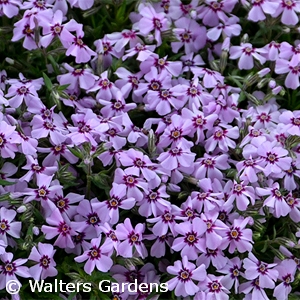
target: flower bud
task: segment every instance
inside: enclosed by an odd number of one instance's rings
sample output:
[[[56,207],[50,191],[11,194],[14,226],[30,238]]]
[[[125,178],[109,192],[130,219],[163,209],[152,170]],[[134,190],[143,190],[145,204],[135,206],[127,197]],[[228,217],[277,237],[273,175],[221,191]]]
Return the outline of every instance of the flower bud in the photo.
[[[276,86],[276,81],[272,79],[271,81],[270,79],[268,86],[269,84],[269,88],[274,89]]]
[[[36,226],[35,225],[32,229],[32,231],[34,235],[38,235],[40,231],[38,227]]]
[[[26,211],[27,209],[25,205],[21,205],[17,210],[18,213],[22,213]]]

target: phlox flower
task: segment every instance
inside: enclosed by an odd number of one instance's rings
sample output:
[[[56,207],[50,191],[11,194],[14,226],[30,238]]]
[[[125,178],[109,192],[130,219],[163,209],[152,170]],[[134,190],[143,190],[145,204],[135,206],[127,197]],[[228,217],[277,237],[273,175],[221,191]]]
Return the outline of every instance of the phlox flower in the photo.
[[[153,214],[154,217],[156,217],[160,214],[161,214],[166,210],[170,209],[170,202],[164,199],[164,198],[168,198],[171,196],[170,195],[166,193],[166,185],[162,184],[159,188],[152,189],[154,190],[149,189],[145,191],[145,195],[143,199],[138,203],[139,207],[139,214],[145,217],[149,217]]]
[[[220,23],[219,25],[209,29],[207,32],[207,36],[209,40],[213,41],[217,41],[223,32],[227,37],[238,36],[239,36],[242,28],[241,27],[237,22],[239,21],[239,18],[234,16],[227,19],[224,24]]]
[[[203,158],[198,158],[195,162],[195,167],[193,175],[196,179],[212,178],[216,179],[220,181],[223,179],[223,173],[219,170],[224,170],[229,169],[228,158],[228,154],[221,154],[216,156],[212,156],[206,153],[205,152]]]
[[[300,70],[300,63],[293,63],[288,61],[284,59],[278,59],[276,60],[275,71],[277,74],[284,74],[288,73],[288,74],[285,80],[285,86],[288,88],[294,89],[294,90],[298,88],[300,84],[299,80]]]
[[[206,140],[205,147],[205,148],[207,152],[211,152],[215,150],[217,146],[222,152],[226,152],[230,149],[228,148],[233,148],[233,150],[236,146],[236,143],[231,139],[237,139],[239,136],[239,128],[235,126],[236,127],[230,127],[226,129],[222,128],[218,126],[213,129],[213,131],[210,137]]]
[[[98,78],[98,76],[93,75],[91,70],[87,68],[86,69],[80,68],[74,68],[69,65],[69,64],[66,63],[63,65],[66,70],[70,72],[57,76],[58,82],[59,80],[60,85],[64,85],[69,84],[68,89],[73,90],[77,90],[78,88],[79,87],[83,89],[87,90],[93,86],[95,82]]]
[[[280,188],[278,182],[274,182],[272,186],[269,182],[269,187],[260,188],[262,187],[256,187],[256,193],[260,196],[268,196],[265,200],[263,205],[269,207],[276,218],[278,218],[282,216],[286,216],[291,210],[291,207],[289,206],[285,200],[284,195],[281,193]]]
[[[243,182],[248,183],[248,182],[253,183],[258,181],[258,177],[256,173],[261,172],[261,167],[259,167],[257,161],[259,160],[257,159],[252,159],[252,158],[251,154],[250,157],[247,159],[243,161],[239,161],[236,165],[236,169],[237,167],[239,177]]]
[[[145,225],[141,223],[137,224],[133,229],[130,219],[127,217],[123,223],[117,225],[115,233],[117,237],[121,242],[118,246],[118,252],[120,256],[127,257],[132,257],[137,255],[143,258],[148,257],[148,252],[143,242],[143,234],[145,230]]]
[[[202,78],[202,85],[206,88],[215,88],[219,83],[224,84],[224,78],[219,72],[211,70],[207,68],[198,67],[196,66],[197,67],[192,67],[190,68],[192,73],[196,76],[200,76],[198,77]]]
[[[8,245],[8,239],[7,234],[12,237],[16,238],[20,238],[20,235],[22,223],[21,222],[13,221],[17,214],[15,210],[4,208],[6,207],[1,207],[0,210],[0,241],[3,241],[6,246]]]
[[[189,221],[178,224],[176,224],[174,228],[177,233],[181,235],[174,240],[171,248],[177,252],[181,251],[181,257],[187,256],[187,259],[192,260],[196,260],[198,256],[199,252],[205,251],[205,247],[203,247],[203,243],[202,236],[206,231],[207,227],[205,222],[201,218],[197,217],[190,222]]]
[[[94,203],[93,207],[99,216],[103,223],[106,221],[110,224],[116,224],[119,220],[119,208],[125,210],[129,210],[135,205],[136,201],[134,198],[126,198],[126,187],[122,185],[117,185],[113,182],[113,186],[110,192],[110,199],[103,201]]]
[[[72,224],[69,219],[66,218],[64,219],[58,209],[59,208],[55,208],[52,212],[50,216],[46,218],[46,222],[52,226],[44,225],[41,227],[41,231],[45,234],[45,238],[48,240],[52,239],[58,235],[57,239],[56,240],[53,245],[53,246],[57,246],[64,249],[65,248],[74,248],[75,246],[74,241],[73,243],[72,236],[76,236],[76,232],[71,228]]]
[[[162,147],[166,147],[170,145],[171,143],[171,147],[174,148],[180,145],[183,149],[187,148],[189,149],[192,145],[192,143],[187,140],[184,136],[189,134],[190,133],[192,121],[187,119],[183,119],[183,117],[176,114],[174,114],[171,118],[172,123],[168,126],[164,132],[160,137],[159,141],[158,146]]]
[[[198,4],[197,0],[193,0],[188,4],[184,4],[179,0],[172,0],[168,1],[162,1],[165,2],[164,6],[165,10],[168,2],[168,9],[166,13],[171,19],[176,20],[183,16],[194,18],[196,17],[196,9],[198,5]]]
[[[223,251],[219,248],[213,249],[206,248],[204,252],[203,250],[202,252],[197,259],[196,264],[199,265],[204,264],[206,268],[209,268],[210,265],[214,266],[217,270],[221,269],[225,266],[226,266],[228,262],[228,258],[224,255]]]
[[[206,299],[217,299],[228,300],[229,298],[228,294],[230,293],[226,285],[227,283],[228,285],[228,281],[224,280],[224,276],[215,276],[211,274],[207,274],[207,275],[204,280],[201,281],[198,285],[200,289],[206,293],[208,298]]]
[[[97,203],[99,203],[98,199],[94,197],[91,201],[84,199],[80,201],[77,207],[77,215],[75,215],[74,220],[77,221],[73,223],[73,229],[79,232],[84,231],[89,235],[93,237],[98,237],[101,231],[100,225],[104,224],[105,220],[101,219],[97,212]]]
[[[39,165],[38,160],[30,155],[27,155],[26,160],[26,165],[21,168],[29,171],[23,176],[18,180],[23,181],[29,182],[33,177],[34,176],[36,180],[41,174],[42,174],[52,178],[54,174],[57,170],[57,167],[55,166],[44,167]]]
[[[1,157],[4,158],[14,158],[15,154],[18,150],[17,146],[16,144],[20,142],[20,137],[15,130],[16,126],[12,126],[6,123],[5,121],[1,120],[0,123],[0,149]]]
[[[142,34],[146,36],[147,35],[152,31],[154,30],[154,38],[157,42],[158,47],[162,43],[161,34],[162,31],[166,31],[168,28],[168,21],[163,12],[159,13],[155,11],[153,7],[150,5],[140,4],[138,8],[139,12],[139,13],[142,17],[140,19],[137,27]],[[134,25],[133,28],[135,27]]]
[[[0,4],[0,11],[1,15],[5,15],[9,18],[11,18],[17,15],[19,11],[19,7],[21,3],[19,1],[15,0],[5,0],[7,1],[2,1]]]
[[[76,63],[84,63],[88,62],[91,58],[92,56],[96,56],[96,52],[92,50],[85,44],[84,43],[82,39],[84,35],[83,29],[79,28],[76,31],[76,35],[73,40],[73,42],[68,48],[66,52],[66,56],[73,55],[75,58]]]
[[[291,192],[284,197],[284,198],[288,205],[290,206],[291,210],[289,213],[289,216],[295,223],[300,222],[300,199],[293,196]]]
[[[102,237],[100,235],[100,237],[92,239],[91,242],[91,249],[87,250],[81,255],[74,258],[75,261],[80,263],[81,262],[88,261],[85,263],[84,270],[85,272],[90,275],[96,267],[100,272],[108,272],[111,268],[113,264],[113,263],[112,259],[108,256],[108,252],[110,251],[110,247],[106,245],[100,245]]]
[[[34,246],[31,251],[29,255],[28,260],[31,260],[37,262],[37,264],[29,268],[29,272],[31,275],[35,280],[39,280],[39,279],[43,280],[48,277],[52,277],[57,276],[58,272],[55,267],[56,265],[55,261],[54,261],[53,257],[56,251],[52,245],[48,244],[38,243],[38,247]]]
[[[116,80],[115,83],[116,87],[119,88],[124,98],[128,97],[131,91],[135,91],[138,87],[142,76],[142,72],[139,72],[134,74],[130,72],[126,69],[122,67],[119,67],[115,73],[120,79]],[[132,92],[132,97],[134,102],[140,102],[140,97],[136,96],[136,94]]]
[[[33,107],[43,108],[42,107],[43,105],[36,91],[36,87],[32,83],[28,82],[29,83],[19,83],[15,84],[11,83],[11,85],[8,90],[8,93],[4,96],[10,99],[8,99],[10,107],[16,108],[20,107],[23,101],[24,101],[28,108]]]
[[[69,4],[70,2],[71,7],[77,7],[81,9],[82,10],[86,10],[90,9],[93,5],[94,4],[94,0],[68,0]]]
[[[116,183],[116,186],[120,186],[121,189],[126,188],[126,194],[128,198],[129,198],[133,197],[136,201],[140,201],[143,199],[144,195],[142,191],[143,191],[147,190],[148,186],[147,182],[140,178],[126,171],[127,170],[123,171],[121,168],[117,168],[115,172],[114,183]]]
[[[159,237],[168,234],[166,233],[170,230],[174,237],[178,234],[175,229],[176,222],[176,219],[179,219],[180,211],[180,210],[177,206],[173,205],[171,205],[171,209],[167,209],[158,216],[153,218],[149,218],[148,217],[147,222],[151,223],[155,223],[155,225],[151,229],[154,234],[155,235]]]
[[[128,50],[126,50],[126,54],[124,56],[123,54],[122,60],[124,61],[128,58],[133,56],[137,54],[137,60],[142,62],[144,61],[150,56],[154,55],[154,51],[156,47],[155,45],[145,45],[142,43],[137,43],[135,46]]]
[[[178,168],[179,166],[188,167],[192,166],[195,158],[195,154],[190,151],[190,149],[185,149],[181,148],[179,143],[179,146],[172,148],[167,152],[162,152],[157,159],[160,163],[161,166],[167,170],[173,170]]]
[[[28,273],[28,267],[23,266],[21,266],[27,262],[27,259],[19,259],[13,260],[13,253],[2,253],[4,254],[0,255],[0,259],[2,263],[0,267],[0,290],[1,290],[5,289],[7,282],[11,281],[11,280],[15,281],[17,286],[21,287],[22,285],[21,283],[16,276],[17,275],[24,278],[28,278],[32,276]]]
[[[273,2],[269,0],[252,0],[252,7],[248,14],[248,20],[250,20],[254,22],[262,21],[266,19],[265,13],[266,14],[270,14],[270,15],[274,14],[280,4],[276,1],[277,2]]]
[[[39,139],[50,135],[51,142],[58,145],[62,143],[66,140],[66,130],[65,128],[61,126],[61,119],[59,115],[54,115],[52,119],[51,120],[47,119],[44,119],[43,116],[39,115],[35,115],[32,120],[31,122],[32,128],[31,134],[33,138]]]
[[[136,108],[138,106],[134,103],[126,103],[126,102],[121,92],[121,91],[118,90],[115,95],[113,99],[109,100],[105,100],[99,99],[98,101],[103,107],[100,111],[104,118],[109,118],[122,115],[127,112]]]
[[[123,166],[128,167],[124,170],[129,173],[135,176],[139,176],[142,174],[144,178],[148,181],[149,181],[153,179],[157,176],[156,172],[152,170],[152,167],[154,167],[154,165],[147,155],[145,155],[141,152],[131,148],[131,149],[121,152],[119,158],[120,161]]]
[[[277,174],[282,173],[283,170],[288,170],[290,167],[292,162],[292,158],[288,156],[288,151],[282,147],[276,146],[275,142],[272,142],[266,141],[259,146],[258,145],[257,152],[259,154],[262,159],[259,164],[263,169],[264,175],[268,176],[272,173],[273,173]]]
[[[121,31],[123,32],[117,32],[105,35],[108,41],[112,41],[112,44],[114,44],[114,46],[112,50],[114,50],[117,52],[121,52],[129,42],[129,48],[134,48],[134,46],[138,43],[142,43],[142,40],[139,38],[134,30],[125,29]],[[95,45],[97,48],[97,52],[100,52],[98,51],[98,47],[96,44],[96,40]],[[103,54],[105,55],[105,51]]]
[[[49,148],[44,148],[38,147],[38,151],[41,153],[50,153],[44,158],[43,162],[43,166],[48,167],[53,166],[58,164],[58,160],[59,162],[62,156],[63,157],[70,163],[73,164],[77,162],[79,158],[72,154],[68,148],[69,145],[71,148],[71,145],[61,144],[56,144]]]
[[[278,300],[288,299],[288,295],[289,295],[292,289],[291,284],[294,280],[294,278],[297,267],[296,263],[292,260],[288,259],[284,260],[278,265],[274,268],[279,272],[279,278],[282,282],[274,288],[273,296]]]
[[[279,273],[274,267],[278,264],[268,264],[263,262],[259,260],[250,252],[248,256],[248,258],[243,259],[243,266],[245,270],[244,275],[245,273],[245,278],[249,280],[258,280],[258,284],[260,288],[269,288],[273,289],[275,287],[275,283],[279,275]]]
[[[244,70],[242,69],[248,70],[252,69],[254,66],[254,62],[253,58],[257,59],[262,64],[266,63],[266,58],[260,54],[267,53],[267,50],[263,49],[264,48],[258,49],[253,47],[252,44],[248,43],[242,43],[241,46],[232,46],[230,49],[230,59],[239,59],[238,65],[239,69]]]
[[[47,48],[51,43],[54,38],[57,37],[61,42],[64,47],[67,48],[70,46],[74,39],[74,35],[69,32],[71,31],[75,31],[77,26],[75,25],[80,26],[75,20],[71,20],[67,23],[63,25],[62,26],[63,18],[63,12],[60,10],[56,10],[51,21],[49,22],[42,22],[41,26],[43,27],[43,35],[40,39],[40,45],[45,48]],[[55,2],[59,2],[63,1],[59,0]]]
[[[101,73],[100,77],[96,82],[93,80],[94,83],[87,92],[93,92],[98,91],[96,95],[96,99],[98,100],[100,99],[107,100],[111,100],[116,94],[116,93],[118,90],[113,82],[111,82],[108,78],[108,71],[104,71],[106,72]]]
[[[238,294],[239,280],[242,274],[241,269],[242,262],[239,257],[235,257],[231,259],[228,259],[227,263],[223,268],[218,270],[218,272],[223,274],[225,275],[222,281],[224,284],[229,290],[234,286],[235,295],[236,294]]]
[[[221,245],[228,230],[228,226],[219,219],[218,218],[219,214],[216,210],[212,210],[201,214],[201,219],[205,222],[206,226],[206,230],[204,234],[205,242],[205,244],[207,248],[212,250],[216,249]]]
[[[150,250],[150,255],[157,258],[161,258],[165,257],[167,248],[168,249],[171,249],[171,248],[174,238],[171,233],[167,233],[166,235],[161,235],[163,236],[158,237],[152,234],[153,235],[145,235],[145,239],[150,240],[155,240]],[[172,249],[171,251],[172,254]]]
[[[286,257],[291,260],[293,260],[296,264],[298,270],[300,270],[300,258],[297,257],[290,252],[286,247],[282,246],[279,247],[280,252],[282,252],[285,256]]]
[[[181,74],[182,68],[182,62],[178,61],[169,61],[167,60],[167,56],[163,57],[160,58],[159,55],[155,54],[153,55],[148,57],[145,61],[140,64],[140,68],[144,73],[148,73],[151,69],[152,66],[155,66],[160,72],[163,70],[167,70],[172,76],[177,77]]]
[[[219,180],[215,178],[215,179],[211,180],[210,178],[204,178],[200,180],[198,184],[201,189],[200,192],[195,192],[195,191],[191,193],[191,199],[193,206],[196,210],[198,213],[212,211],[210,210],[218,209],[216,208],[224,203],[225,202],[221,199],[223,198],[223,193],[221,192],[223,188]]]
[[[187,72],[191,70],[191,67],[196,67],[201,65],[205,65],[204,61],[203,60],[200,55],[201,54],[196,54],[194,57],[194,53],[189,53],[189,54],[181,56],[180,59],[182,62],[183,60],[183,66],[182,73]]]
[[[205,46],[206,41],[205,36],[206,38],[206,29],[204,26],[200,26],[196,21],[185,17],[183,17],[175,21],[175,27],[173,31],[178,41],[178,42],[171,42],[172,51],[176,54],[183,45],[185,54],[188,54],[197,52]]]
[[[228,18],[226,14],[226,13],[230,13],[233,9],[237,2],[237,0],[223,0],[219,1],[211,0],[206,0],[204,5],[200,6],[198,12],[198,16],[202,21],[204,25],[207,25],[211,27],[217,26],[221,19],[224,23]]]
[[[227,238],[223,241],[222,247],[228,248],[227,247],[229,244],[229,252],[232,253],[237,249],[239,253],[243,253],[247,251],[250,252],[252,249],[252,244],[250,243],[253,243],[252,237],[252,233],[251,229],[244,228],[247,227],[245,226],[249,223],[250,217],[245,217],[247,218],[239,218],[234,220],[232,225],[226,233],[227,234]]]
[[[235,201],[236,205],[239,210],[244,211],[246,210],[249,204],[250,201],[253,206],[255,202],[255,192],[253,187],[248,185],[243,182],[239,182],[239,183],[234,180],[233,182],[229,180],[226,184],[224,189],[226,189],[230,190],[227,201],[225,202],[225,206],[227,205],[231,205],[235,199]]]
[[[33,50],[38,48],[38,45],[34,38],[34,30],[30,28],[30,24],[28,24],[28,20],[24,18],[14,24],[15,27],[13,32],[13,36],[11,40],[13,42],[19,41],[20,40],[24,38],[23,45],[24,48],[28,50]]]
[[[100,122],[97,116],[91,109],[87,109],[84,113],[77,114],[73,114],[71,117],[75,127],[67,127],[71,133],[67,134],[75,145],[79,145],[85,142],[90,142],[93,146],[97,146],[98,144],[95,139],[99,135],[109,129],[108,124],[104,123],[100,124]]]
[[[292,135],[295,135],[300,136],[300,111],[284,111],[279,117],[279,121],[284,124],[285,124],[284,129],[284,131]]]
[[[264,290],[260,285],[260,283],[259,279],[254,279],[254,280],[243,283],[239,286],[239,291],[240,293],[244,293],[246,295],[244,299],[245,300],[250,300],[254,299],[261,300],[269,300],[269,299],[265,291]]]
[[[268,52],[262,55],[264,56],[268,59],[266,60],[275,61],[279,58],[279,50],[281,46],[281,44],[277,42],[273,41],[271,42],[265,46],[263,48],[267,50]]]
[[[186,297],[187,296],[192,296],[199,291],[199,287],[195,284],[193,280],[201,281],[205,280],[206,274],[205,266],[203,264],[197,267],[193,263],[189,262],[187,257],[185,256],[181,260],[175,261],[174,266],[167,266],[167,272],[172,275],[177,276],[167,281],[168,289],[171,290],[175,290],[175,294],[177,297],[180,296]]]
[[[40,201],[43,208],[50,214],[51,210],[49,212],[49,198],[53,198],[56,192],[57,192],[62,189],[62,187],[59,183],[57,179],[52,181],[54,175],[50,176],[44,174],[40,174],[36,179],[36,185],[39,187],[35,188],[25,188],[23,194],[25,195],[29,195],[24,198],[24,203],[27,203],[31,201]]]
[[[299,13],[300,11],[300,1],[298,0],[281,0],[276,10],[272,15],[272,17],[277,18],[280,14],[281,16],[281,22],[286,25],[295,25],[298,23],[299,19],[297,13]]]

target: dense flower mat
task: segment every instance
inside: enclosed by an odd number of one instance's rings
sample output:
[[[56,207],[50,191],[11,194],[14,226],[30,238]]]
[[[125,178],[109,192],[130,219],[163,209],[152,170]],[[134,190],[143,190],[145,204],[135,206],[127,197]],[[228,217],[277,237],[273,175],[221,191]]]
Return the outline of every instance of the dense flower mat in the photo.
[[[0,102],[1,106],[0,119],[0,297],[18,299],[194,299],[199,300],[256,299],[300,299],[300,180],[300,104],[299,100],[300,50],[299,0],[195,0],[189,1],[169,0],[158,1],[92,0],[0,0]],[[82,286],[74,291],[50,289],[57,280]],[[117,289],[122,283],[136,283],[145,287],[134,291]],[[32,291],[33,280],[49,283],[48,290]],[[22,285],[21,290],[10,297],[8,282]],[[99,288],[99,281],[112,282],[104,290]],[[149,289],[150,283],[159,285],[160,289]]]

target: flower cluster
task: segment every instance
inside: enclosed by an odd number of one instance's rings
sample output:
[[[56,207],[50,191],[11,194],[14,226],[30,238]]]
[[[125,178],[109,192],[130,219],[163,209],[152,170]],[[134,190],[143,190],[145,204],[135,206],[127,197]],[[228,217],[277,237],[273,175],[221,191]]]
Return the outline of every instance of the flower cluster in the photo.
[[[154,299],[192,296],[196,299],[235,299],[282,300],[299,295],[300,246],[300,167],[300,106],[297,102],[300,71],[300,42],[292,39],[300,33],[299,23],[300,1],[270,0],[213,0],[197,1],[164,0],[156,2],[139,1],[134,12],[126,1],[104,5],[88,0],[0,1],[1,22],[13,25],[13,29],[4,28],[10,35],[7,48],[19,47],[29,57],[27,62],[15,51],[1,65],[0,80],[0,296],[9,280],[16,280],[25,286],[20,292],[21,299],[30,297],[25,284],[28,277],[37,280],[59,276],[78,281],[88,280],[95,283],[101,276],[123,283],[145,283],[164,282],[168,284],[168,296],[138,291],[110,292],[113,299]],[[116,23],[109,24],[103,16],[115,12]],[[114,30],[115,25],[122,25],[121,31]]]

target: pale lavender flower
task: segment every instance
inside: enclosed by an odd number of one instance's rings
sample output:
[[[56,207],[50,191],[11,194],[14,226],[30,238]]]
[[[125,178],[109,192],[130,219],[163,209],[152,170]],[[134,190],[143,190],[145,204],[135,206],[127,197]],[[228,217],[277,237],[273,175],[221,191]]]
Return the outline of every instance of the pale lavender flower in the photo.
[[[100,237],[92,239],[91,242],[91,249],[87,250],[81,255],[74,258],[75,261],[80,263],[81,262],[88,261],[85,263],[84,270],[85,272],[90,275],[96,267],[100,272],[108,272],[111,268],[113,264],[113,263],[112,259],[108,256],[108,252],[110,251],[110,246],[106,245],[100,245],[102,237],[100,235]]]
[[[243,260],[243,266],[245,270],[245,278],[249,280],[254,280],[258,279],[260,289],[261,288],[269,288],[273,289],[275,287],[275,283],[279,275],[279,273],[274,267],[278,264],[268,264],[263,262],[259,260],[251,253],[249,253],[249,256]]]
[[[56,264],[53,258],[54,254],[55,254],[56,250],[54,250],[53,246],[49,244],[38,243],[37,247],[34,246],[31,251],[29,255],[28,260],[31,260],[36,262],[39,263],[29,268],[29,272],[31,275],[35,280],[39,280],[39,279],[43,280],[48,277],[52,277],[56,276],[59,272],[55,269]]]
[[[281,0],[276,10],[271,16],[275,18],[281,15],[281,22],[286,25],[295,25],[298,23],[299,19],[297,13],[299,13],[300,11],[300,1],[298,0]]]
[[[170,274],[177,276],[173,278],[167,282],[169,290],[175,290],[175,294],[177,297],[180,296],[186,297],[187,296],[192,296],[199,291],[199,287],[195,284],[193,280],[201,281],[205,280],[206,274],[205,266],[203,265],[197,267],[192,263],[188,261],[188,257],[184,256],[181,261],[175,261],[174,266],[168,266],[166,271]]]
[[[230,49],[230,59],[239,59],[238,65],[239,69],[244,70],[242,69],[248,70],[252,69],[254,66],[254,62],[253,58],[257,59],[262,65],[266,62],[266,58],[260,54],[267,53],[267,50],[263,49],[264,48],[258,49],[253,47],[252,44],[248,43],[242,43],[241,46],[232,46]]]
[[[174,240],[171,248],[177,252],[181,251],[181,257],[187,256],[187,259],[193,260],[197,259],[199,253],[205,251],[203,244],[202,236],[206,231],[207,227],[205,222],[201,218],[197,217],[190,222],[189,221],[178,224],[176,224],[174,228],[177,233],[181,235],[181,237],[178,237]]]
[[[0,254],[0,258],[2,262],[2,263],[0,267],[0,290],[3,290],[6,286],[7,282],[11,281],[12,279],[20,288],[22,285],[21,283],[16,276],[17,275],[24,278],[28,278],[32,276],[28,273],[28,267],[23,266],[21,266],[27,262],[27,259],[17,259],[13,261],[13,253],[5,253],[1,255]],[[15,286],[12,287],[15,288]]]
[[[248,20],[255,22],[261,21],[266,19],[265,13],[270,15],[274,14],[280,4],[276,1],[277,2],[273,2],[269,0],[252,0],[252,7],[248,14]]]
[[[3,241],[5,245],[8,245],[8,239],[7,234],[12,237],[16,238],[20,238],[20,235],[22,223],[20,222],[13,221],[17,214],[15,210],[4,208],[6,207],[1,207],[0,210],[0,241]]]
[[[132,257],[137,255],[143,258],[148,257],[148,252],[143,242],[143,234],[145,230],[145,224],[140,223],[135,226],[135,228],[132,227],[130,219],[126,218],[124,222],[117,225],[115,233],[117,237],[121,242],[118,246],[118,252],[120,256],[127,257]]]

